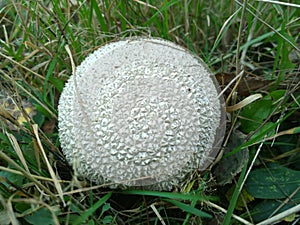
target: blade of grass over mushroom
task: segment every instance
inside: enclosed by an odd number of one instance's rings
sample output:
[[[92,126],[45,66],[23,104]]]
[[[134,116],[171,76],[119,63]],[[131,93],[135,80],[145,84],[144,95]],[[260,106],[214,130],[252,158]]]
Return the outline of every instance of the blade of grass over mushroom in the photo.
[[[87,210],[78,218],[73,222],[74,225],[78,225],[83,223],[89,216],[93,215],[96,210],[98,209],[111,197],[112,193],[113,192],[110,192],[104,196],[93,205]]]

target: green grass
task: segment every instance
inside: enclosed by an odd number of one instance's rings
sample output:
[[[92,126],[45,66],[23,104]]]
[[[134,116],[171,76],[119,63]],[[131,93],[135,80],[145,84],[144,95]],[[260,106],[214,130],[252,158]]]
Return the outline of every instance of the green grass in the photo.
[[[151,0],[147,1],[129,0],[111,1],[56,0],[50,1],[0,0],[0,97],[13,101],[20,116],[13,115],[1,101],[0,114],[0,224],[179,224],[210,224],[217,221],[226,224],[257,223],[300,204],[299,182],[296,178],[292,183],[284,177],[298,175],[300,168],[299,146],[300,70],[300,4],[276,3],[269,1],[237,1]],[[213,170],[195,174],[187,179],[172,192],[162,192],[138,190],[120,191],[74,179],[60,149],[57,130],[57,102],[65,82],[72,73],[70,56],[66,50],[68,45],[76,65],[97,48],[110,41],[125,37],[142,35],[165,38],[189,49],[202,58],[216,75],[222,89],[227,89],[224,94],[227,106],[231,106],[224,145],[231,151],[224,154],[219,164],[223,166],[224,174],[229,168],[226,159],[234,165],[233,157],[246,150],[249,155],[242,169],[233,171],[235,175],[228,175],[226,185],[219,185]],[[284,194],[279,197],[266,187],[267,197],[261,197],[259,190],[265,183],[256,173],[264,174]],[[233,105],[254,94],[262,94],[255,102],[244,100],[242,107]],[[299,220],[299,212],[293,211],[290,222]],[[236,140],[232,135],[236,130],[244,134]],[[243,76],[227,86],[242,70]],[[231,143],[241,143],[237,147]],[[29,101],[30,106],[22,104]]]

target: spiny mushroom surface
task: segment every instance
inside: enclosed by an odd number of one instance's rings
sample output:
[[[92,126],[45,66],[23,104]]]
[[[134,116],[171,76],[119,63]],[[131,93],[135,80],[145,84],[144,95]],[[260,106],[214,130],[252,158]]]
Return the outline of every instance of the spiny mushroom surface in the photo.
[[[59,135],[62,149],[68,161],[80,175],[100,184],[110,183],[112,187],[126,188],[132,186],[147,186],[151,189],[169,190],[180,182],[186,174],[196,170],[203,170],[213,161],[223,137],[223,125],[224,119],[222,101],[218,96],[218,90],[214,78],[201,60],[183,48],[171,42],[160,39],[139,37],[126,39],[104,45],[86,58],[76,70],[76,74],[71,76],[64,89],[60,98],[58,107],[59,117]]]

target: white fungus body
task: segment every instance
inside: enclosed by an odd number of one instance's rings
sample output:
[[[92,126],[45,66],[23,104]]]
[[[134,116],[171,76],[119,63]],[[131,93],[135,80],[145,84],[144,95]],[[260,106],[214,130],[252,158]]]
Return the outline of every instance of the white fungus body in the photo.
[[[68,161],[80,175],[100,184],[110,183],[112,187],[147,186],[153,189],[169,190],[180,182],[186,174],[197,169],[203,170],[210,164],[217,152],[223,131],[220,127],[223,115],[222,101],[217,97],[218,93],[214,79],[201,60],[186,50],[168,41],[151,38],[131,38],[105,45],[86,58],[76,70],[76,74],[71,76],[64,89],[60,98],[58,109],[59,115],[59,135],[62,149]]]

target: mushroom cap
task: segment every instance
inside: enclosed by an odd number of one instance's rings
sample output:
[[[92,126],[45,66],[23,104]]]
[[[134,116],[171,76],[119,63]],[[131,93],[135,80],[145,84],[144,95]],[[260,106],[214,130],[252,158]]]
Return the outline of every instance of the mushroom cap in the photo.
[[[185,49],[171,42],[156,38],[136,37],[121,40],[104,45],[86,58],[76,69],[76,74],[70,77],[61,95],[58,108],[59,134],[62,149],[67,159],[79,175],[99,184],[109,184],[113,188],[124,188],[136,186],[145,186],[150,189],[169,190],[183,180],[185,175],[196,170],[204,170],[211,163],[218,151],[224,135],[224,109],[222,97],[218,97],[218,87],[214,78],[200,58]]]

